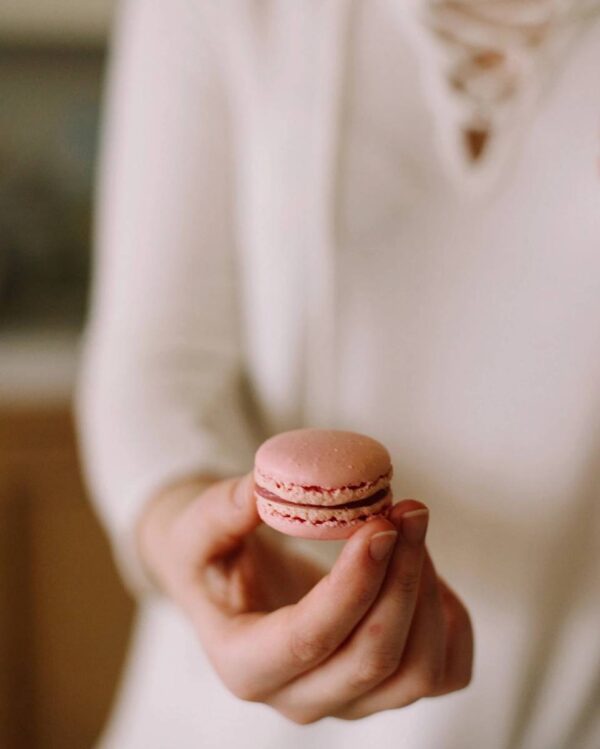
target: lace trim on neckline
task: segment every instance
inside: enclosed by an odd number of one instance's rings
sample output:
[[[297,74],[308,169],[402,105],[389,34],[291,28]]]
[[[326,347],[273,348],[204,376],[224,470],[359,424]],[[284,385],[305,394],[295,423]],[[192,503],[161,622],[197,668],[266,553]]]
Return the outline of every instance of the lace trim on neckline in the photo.
[[[546,87],[553,70],[584,26],[585,20],[600,13],[600,0],[411,0],[402,0],[401,5],[410,16],[408,27],[417,43],[417,50],[423,65],[423,77],[436,118],[438,140],[452,174],[464,184],[468,182],[481,187],[482,182],[493,183],[515,150],[515,141]]]

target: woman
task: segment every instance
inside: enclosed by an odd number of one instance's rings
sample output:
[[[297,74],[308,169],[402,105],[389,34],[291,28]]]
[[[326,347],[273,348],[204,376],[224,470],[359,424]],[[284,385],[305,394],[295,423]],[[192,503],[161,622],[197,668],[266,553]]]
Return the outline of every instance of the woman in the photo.
[[[600,180],[596,166],[600,115],[600,22],[597,3],[572,0],[347,1],[314,3],[130,0],[121,13],[113,60],[98,217],[96,285],[79,406],[89,477],[125,572],[142,597],[139,624],[119,704],[101,745],[107,748],[361,746],[366,742],[423,749],[594,749],[600,744],[598,602],[598,383],[600,379]],[[296,548],[258,530],[248,477],[254,449],[266,435],[302,425],[342,427],[371,434],[388,445],[394,461],[396,496],[416,496],[431,509],[428,545],[438,570],[467,601],[477,634],[477,658],[470,688],[472,637],[467,609],[436,573],[423,543],[424,524],[411,529],[404,515],[422,502],[402,501],[389,522],[369,523],[347,543],[329,575],[322,579],[322,548]],[[368,550],[374,535],[398,536],[391,549]]]

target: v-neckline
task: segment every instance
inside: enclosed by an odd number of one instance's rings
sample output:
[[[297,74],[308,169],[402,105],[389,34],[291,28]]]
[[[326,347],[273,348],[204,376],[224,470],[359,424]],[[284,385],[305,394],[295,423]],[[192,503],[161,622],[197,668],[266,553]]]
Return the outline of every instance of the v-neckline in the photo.
[[[545,94],[551,86],[556,70],[568,53],[574,41],[584,29],[583,19],[566,22],[551,31],[537,55],[530,53],[518,61],[523,67],[521,72],[524,80],[486,139],[485,147],[479,159],[473,159],[468,153],[465,141],[465,128],[460,124],[465,115],[464,104],[453,90],[440,62],[441,56],[440,42],[424,22],[420,13],[428,0],[414,0],[405,2],[391,1],[394,9],[399,13],[402,24],[419,60],[422,83],[434,123],[434,135],[439,155],[446,168],[447,175],[462,191],[477,195],[486,194],[496,186],[518,156],[520,143],[525,137],[527,126],[535,115]]]

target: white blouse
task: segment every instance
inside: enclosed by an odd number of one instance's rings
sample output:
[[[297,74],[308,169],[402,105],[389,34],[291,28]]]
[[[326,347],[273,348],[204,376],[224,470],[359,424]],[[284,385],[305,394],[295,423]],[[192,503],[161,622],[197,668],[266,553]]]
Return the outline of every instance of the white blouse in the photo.
[[[430,549],[442,574],[455,586],[472,610],[477,642],[475,678],[468,690],[350,723],[329,719],[305,728],[292,725],[265,706],[241,702],[229,695],[213,673],[189,626],[168,602],[145,595],[121,698],[101,746],[105,749],[212,747],[363,747],[365,743],[422,749],[595,749],[600,745],[600,643],[599,390],[600,374],[600,77],[600,20],[593,3],[496,0],[397,3],[392,0],[329,0],[316,4],[129,0],[122,10],[115,40],[99,195],[96,283],[78,404],[84,451],[96,502],[132,586],[145,587],[131,540],[136,519],[148,498],[173,479],[200,472],[240,473],[250,469],[254,449],[266,434],[304,424],[338,426],[372,434],[387,444],[395,460],[395,496],[417,496],[431,506]],[[515,51],[536,23],[540,32],[526,69],[512,66]],[[465,149],[464,131],[480,129],[488,138],[477,160]]]

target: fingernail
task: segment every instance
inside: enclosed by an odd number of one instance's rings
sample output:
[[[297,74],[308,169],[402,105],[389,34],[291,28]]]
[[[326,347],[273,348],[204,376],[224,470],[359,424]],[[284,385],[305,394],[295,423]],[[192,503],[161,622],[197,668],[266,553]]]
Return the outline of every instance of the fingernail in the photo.
[[[375,561],[380,562],[386,559],[390,554],[395,544],[398,533],[394,530],[390,530],[377,533],[371,537],[369,545],[369,551],[371,558]]]
[[[425,537],[427,529],[429,516],[429,512],[427,508],[417,509],[403,514],[401,527],[403,537],[411,544],[418,544],[422,543]]]

